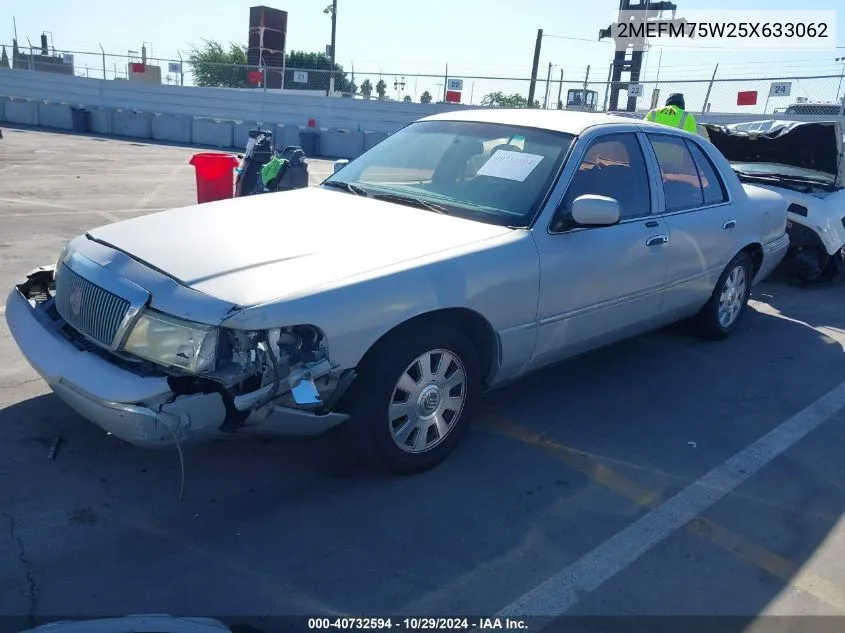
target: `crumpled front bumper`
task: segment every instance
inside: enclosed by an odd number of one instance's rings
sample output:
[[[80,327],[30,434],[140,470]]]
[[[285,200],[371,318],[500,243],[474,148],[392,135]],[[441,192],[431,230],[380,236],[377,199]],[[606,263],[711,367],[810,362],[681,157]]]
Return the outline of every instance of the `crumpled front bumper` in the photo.
[[[177,443],[195,443],[233,435],[220,429],[226,421],[227,411],[221,393],[177,395],[170,388],[167,378],[141,376],[115,365],[97,354],[80,349],[58,332],[54,323],[40,304],[26,298],[17,285],[8,295],[5,318],[13,338],[31,366],[41,375],[57,396],[78,413],[108,432],[134,445],[150,448],[171,446]],[[346,420],[348,416],[338,413],[318,414],[271,404],[254,413],[237,432],[284,435],[316,435]]]

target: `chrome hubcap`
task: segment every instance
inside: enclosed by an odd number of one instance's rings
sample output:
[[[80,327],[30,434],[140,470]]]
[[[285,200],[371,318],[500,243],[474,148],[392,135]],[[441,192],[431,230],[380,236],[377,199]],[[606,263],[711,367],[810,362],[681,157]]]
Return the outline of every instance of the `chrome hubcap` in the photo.
[[[388,423],[393,440],[400,449],[412,453],[420,453],[430,450],[443,441],[456,425],[464,406],[466,397],[466,373],[462,362],[456,355],[446,350],[439,349],[427,352],[417,357],[403,372],[394,387],[388,413]]]
[[[747,283],[745,269],[741,266],[737,266],[729,274],[722,289],[719,304],[718,318],[722,327],[728,327],[734,323],[739,315],[743,307],[747,290]]]

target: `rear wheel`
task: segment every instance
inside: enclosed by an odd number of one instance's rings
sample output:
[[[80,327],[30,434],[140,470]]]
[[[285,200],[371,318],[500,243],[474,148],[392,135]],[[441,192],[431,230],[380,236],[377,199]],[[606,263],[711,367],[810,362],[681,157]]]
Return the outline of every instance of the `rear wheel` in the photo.
[[[747,253],[743,252],[735,257],[724,270],[718,281],[709,301],[699,313],[697,319],[700,333],[707,338],[718,340],[726,338],[735,330],[746,307],[750,294],[754,271],[752,260]]]
[[[478,355],[471,341],[458,329],[448,325],[424,325],[417,329],[406,330],[384,342],[366,359],[343,407],[352,415],[344,430],[347,447],[360,452],[362,457],[394,472],[406,474],[428,470],[441,462],[453,451],[468,428],[481,383],[481,375]]]

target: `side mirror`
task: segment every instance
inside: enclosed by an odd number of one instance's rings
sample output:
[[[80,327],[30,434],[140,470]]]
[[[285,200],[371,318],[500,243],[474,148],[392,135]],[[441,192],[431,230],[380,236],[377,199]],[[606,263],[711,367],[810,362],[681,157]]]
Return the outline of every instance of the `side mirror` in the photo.
[[[572,202],[571,218],[579,225],[592,226],[608,226],[618,223],[620,219],[620,206],[618,201],[609,197],[590,194],[579,196]]]

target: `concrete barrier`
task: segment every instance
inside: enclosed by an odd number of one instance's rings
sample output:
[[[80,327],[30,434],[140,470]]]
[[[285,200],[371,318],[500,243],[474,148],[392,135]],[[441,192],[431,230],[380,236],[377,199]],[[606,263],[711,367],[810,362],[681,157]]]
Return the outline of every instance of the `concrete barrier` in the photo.
[[[186,117],[175,115],[157,113],[152,117],[151,128],[151,135],[154,140],[178,143],[191,143],[192,136],[191,129],[191,121]]]
[[[364,132],[336,129],[329,129],[321,132],[320,149],[320,155],[324,157],[352,159],[360,155],[364,150]]]
[[[144,139],[152,139],[152,115],[148,113],[136,110],[116,109],[112,111],[111,122],[111,133],[116,136]]]
[[[71,106],[65,104],[45,102],[40,102],[37,104],[39,125],[48,128],[67,130],[74,130],[73,117]]]
[[[244,150],[249,139],[249,132],[258,128],[258,123],[250,121],[235,121],[233,124],[233,147],[239,150]]]
[[[88,108],[89,114],[89,131],[95,134],[108,135],[112,134],[111,129],[112,109],[103,107],[96,107],[92,108]]]
[[[274,141],[279,151],[283,151],[285,147],[292,146],[301,146],[300,132],[301,128],[297,125],[293,124],[288,124],[286,125],[276,125],[274,132]]]
[[[207,118],[200,118],[194,117],[192,124],[192,140],[193,144],[218,148],[233,148],[233,121]]]
[[[382,132],[364,132],[364,152],[370,149],[383,140],[387,138],[389,134]]]
[[[37,102],[28,100],[11,98],[6,102],[5,109],[5,117],[7,122],[26,125],[38,126],[38,113]]]
[[[320,145],[321,130],[318,128],[307,127],[299,129],[299,141],[298,145],[302,148],[307,158],[314,158],[322,156]]]

